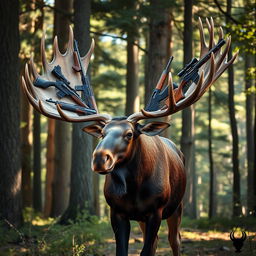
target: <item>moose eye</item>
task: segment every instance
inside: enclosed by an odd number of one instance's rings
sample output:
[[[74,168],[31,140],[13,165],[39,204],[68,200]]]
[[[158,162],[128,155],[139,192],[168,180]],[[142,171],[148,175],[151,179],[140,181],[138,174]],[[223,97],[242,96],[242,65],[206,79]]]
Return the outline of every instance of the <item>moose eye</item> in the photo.
[[[132,132],[128,132],[125,136],[127,139],[131,139],[133,137],[133,133]]]

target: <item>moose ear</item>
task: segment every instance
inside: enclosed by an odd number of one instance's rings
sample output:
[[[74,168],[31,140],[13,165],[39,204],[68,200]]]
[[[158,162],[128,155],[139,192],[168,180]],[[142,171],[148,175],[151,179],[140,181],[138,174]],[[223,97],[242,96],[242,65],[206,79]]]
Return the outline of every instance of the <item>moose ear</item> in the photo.
[[[145,125],[140,125],[138,129],[139,129],[140,132],[149,136],[153,136],[158,135],[163,131],[170,126],[170,124],[163,122],[152,122]]]
[[[93,125],[89,125],[83,128],[83,132],[84,131],[90,134],[91,135],[96,136],[94,137],[100,138],[102,135],[102,130],[104,126],[97,124],[91,124]]]

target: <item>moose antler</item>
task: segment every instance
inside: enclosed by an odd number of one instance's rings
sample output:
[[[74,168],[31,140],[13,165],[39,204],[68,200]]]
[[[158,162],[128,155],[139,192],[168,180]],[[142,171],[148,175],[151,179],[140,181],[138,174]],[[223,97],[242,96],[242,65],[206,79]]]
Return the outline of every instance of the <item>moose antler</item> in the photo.
[[[86,72],[88,68],[89,62],[94,49],[94,42],[92,39],[91,47],[85,56],[80,58],[78,49],[74,51],[74,40],[72,28],[70,26],[68,47],[65,53],[61,54],[59,50],[57,36],[55,37],[53,47],[54,56],[50,64],[47,60],[45,52],[45,36],[42,37],[41,44],[41,51],[43,68],[44,70],[42,75],[38,74],[32,58],[30,60],[26,65],[24,77],[22,77],[22,87],[30,103],[40,112],[46,116],[51,118],[73,122],[98,121],[106,122],[112,118],[109,115],[99,114],[91,88],[88,88],[89,92],[88,95],[85,95],[87,102],[92,103],[90,108],[84,101],[81,96],[81,92],[77,91],[76,87],[90,86],[88,79],[86,82]],[[80,68],[76,66],[80,64]],[[58,101],[60,97],[62,101]],[[81,80],[82,74],[84,76]]]
[[[184,83],[180,83],[177,89],[174,89],[171,72],[170,74],[169,72],[168,81],[169,92],[168,97],[167,106],[159,110],[150,112],[143,109],[139,112],[133,114],[128,117],[128,120],[132,122],[136,122],[143,119],[152,118],[162,117],[170,115],[179,111],[191,105],[201,98],[202,96],[209,88],[220,76],[234,61],[239,53],[237,51],[232,58],[227,62],[227,57],[231,42],[231,37],[228,37],[224,51],[221,53],[220,47],[214,52],[210,52],[210,58],[199,68],[198,73],[199,77],[197,82],[193,82],[189,87],[183,97],[179,97],[181,96]],[[208,46],[206,45],[202,22],[199,17],[199,27],[201,48],[200,53],[200,59],[207,55],[212,48],[216,46],[214,39],[214,23],[212,17],[210,20],[206,19],[207,26],[209,34],[209,42]],[[223,41],[223,31],[220,26],[219,35],[219,42]]]

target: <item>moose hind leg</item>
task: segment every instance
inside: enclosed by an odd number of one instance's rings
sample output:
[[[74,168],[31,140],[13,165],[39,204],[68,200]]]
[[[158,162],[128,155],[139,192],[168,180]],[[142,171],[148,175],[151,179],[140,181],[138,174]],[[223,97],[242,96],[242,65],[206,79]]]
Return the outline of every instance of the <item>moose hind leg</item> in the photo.
[[[176,209],[177,210],[173,213],[174,214],[167,219],[168,229],[169,227],[168,239],[173,252],[173,256],[179,256],[181,255],[180,252],[181,238],[179,230],[179,228],[181,220],[182,208],[182,204]]]

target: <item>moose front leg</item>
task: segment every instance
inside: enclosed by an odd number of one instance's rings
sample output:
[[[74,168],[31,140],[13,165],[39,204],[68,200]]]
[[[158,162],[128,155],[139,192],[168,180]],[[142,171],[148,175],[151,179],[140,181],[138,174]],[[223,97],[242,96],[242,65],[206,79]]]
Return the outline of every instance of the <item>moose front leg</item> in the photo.
[[[127,256],[128,254],[128,247],[130,231],[130,223],[129,219],[118,214],[112,210],[111,211],[111,222],[112,228],[115,234],[116,244],[116,256]]]
[[[162,215],[162,210],[157,209],[159,210],[158,211],[148,216],[147,220],[146,221],[145,236],[144,245],[142,251],[140,255],[143,256],[153,256],[155,255],[156,245],[155,243],[157,238],[157,234],[161,223]]]

